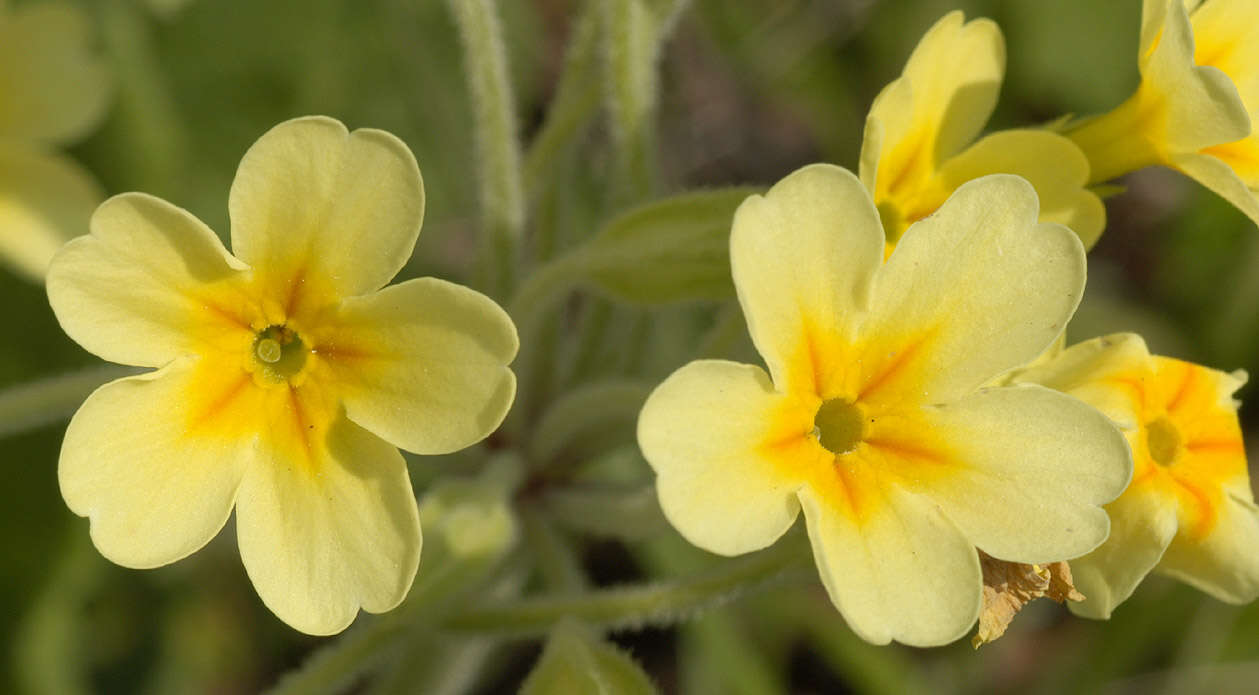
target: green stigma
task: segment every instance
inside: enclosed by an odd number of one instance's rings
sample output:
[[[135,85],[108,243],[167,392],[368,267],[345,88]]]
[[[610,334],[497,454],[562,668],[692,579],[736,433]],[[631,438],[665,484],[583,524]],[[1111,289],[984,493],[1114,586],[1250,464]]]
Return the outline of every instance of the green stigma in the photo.
[[[275,382],[286,381],[301,372],[306,362],[309,350],[294,331],[282,325],[273,325],[258,333],[254,345],[254,357],[263,374]]]
[[[865,416],[859,405],[842,399],[832,399],[824,402],[815,414],[814,435],[823,447],[835,454],[843,454],[853,451],[860,443],[865,435]]]
[[[1177,427],[1164,415],[1146,424],[1147,445],[1151,456],[1158,465],[1168,466],[1174,462],[1182,444],[1182,437]]]

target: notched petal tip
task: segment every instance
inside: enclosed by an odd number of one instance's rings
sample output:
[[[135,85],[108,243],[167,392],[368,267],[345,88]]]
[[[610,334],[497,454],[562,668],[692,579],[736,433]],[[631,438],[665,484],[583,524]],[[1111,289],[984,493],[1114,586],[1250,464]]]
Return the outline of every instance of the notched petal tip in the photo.
[[[322,116],[309,116],[287,121],[272,128],[252,145],[241,160],[228,198],[233,250],[243,260],[266,271],[278,292],[288,293],[293,286],[301,287],[303,293],[314,293],[321,302],[365,294],[381,288],[402,268],[413,252],[426,209],[422,175],[412,152],[400,139],[382,130],[362,129],[349,132],[341,122]]]

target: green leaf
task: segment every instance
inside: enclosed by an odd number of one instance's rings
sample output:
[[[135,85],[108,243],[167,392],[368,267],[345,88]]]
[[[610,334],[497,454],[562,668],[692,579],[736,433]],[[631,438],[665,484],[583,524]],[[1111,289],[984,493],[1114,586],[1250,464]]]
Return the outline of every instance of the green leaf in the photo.
[[[630,695],[649,694],[658,692],[648,677],[632,658],[612,645],[596,637],[574,620],[565,620],[556,626],[539,661],[522,686],[520,695],[567,695],[571,693],[587,693],[593,695]]]
[[[582,255],[582,274],[586,282],[615,298],[631,302],[652,304],[685,300],[726,298],[733,294],[729,263],[729,233],[734,211],[748,197],[761,189],[738,187],[687,193],[640,206],[615,218],[579,251]]]
[[[542,499],[545,507],[557,523],[573,531],[594,536],[615,538],[628,542],[636,542],[667,531],[669,527],[661,511],[653,484],[631,486],[589,485],[565,487],[545,493]]]
[[[562,452],[573,442],[590,433],[605,435],[618,425],[633,423],[652,388],[651,384],[628,380],[615,379],[586,384],[560,397],[545,411],[538,424],[530,448],[530,454],[535,462],[548,461]],[[601,435],[600,440],[606,442],[608,438]]]

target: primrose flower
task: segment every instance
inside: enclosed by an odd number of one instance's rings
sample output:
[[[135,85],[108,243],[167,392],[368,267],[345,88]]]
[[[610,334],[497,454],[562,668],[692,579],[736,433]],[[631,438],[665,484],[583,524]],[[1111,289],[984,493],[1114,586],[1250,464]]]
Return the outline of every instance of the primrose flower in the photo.
[[[1224,198],[1250,218],[1259,223],[1259,134],[1252,132],[1252,121],[1259,117],[1259,5],[1250,0],[1144,0],[1138,62],[1142,79],[1135,93],[1112,112],[1083,121],[1066,134],[1081,147],[1091,162],[1093,182],[1106,181],[1147,166],[1160,165],[1178,169]]]
[[[910,224],[931,214],[963,183],[987,174],[1002,173],[1016,174],[1030,181],[1040,197],[1040,221],[1057,222],[1072,228],[1089,247],[1099,238],[1105,223],[1105,210],[1098,196],[1084,188],[1089,176],[1087,159],[1069,139],[1044,129],[1018,129],[997,132],[976,140],[995,107],[1005,68],[1005,47],[999,27],[987,18],[964,23],[962,11],[954,11],[940,19],[923,37],[911,55],[900,78],[887,85],[876,98],[867,117],[859,171],[880,212],[890,252]]]
[[[752,196],[736,211],[730,243],[733,278],[752,338],[769,369],[726,361],[700,360],[680,368],[653,392],[639,415],[639,446],[656,473],[659,501],[668,519],[688,541],[712,552],[733,556],[769,546],[791,526],[802,508],[819,573],[832,600],[856,633],[870,642],[934,645],[956,640],[975,622],[981,606],[981,571],[977,549],[1003,561],[1043,564],[1084,554],[1105,540],[1109,523],[1100,505],[1119,495],[1132,467],[1122,435],[1102,414],[1073,398],[1036,386],[980,388],[1034,358],[1053,342],[1077,306],[1086,274],[1083,247],[1074,233],[1054,223],[1037,224],[1037,199],[1031,186],[1015,176],[994,175],[963,184],[935,214],[916,224],[886,261],[878,212],[858,178],[835,166],[813,164],[788,176],[763,196]]]
[[[408,147],[387,132],[365,129],[350,133],[335,119],[310,117],[281,123],[258,140],[243,157],[229,196],[233,257],[212,231],[186,211],[151,196],[135,193],[111,197],[93,214],[90,235],[69,242],[54,258],[46,280],[50,302],[64,330],[85,348],[106,360],[157,369],[104,385],[89,397],[68,425],[59,465],[60,489],[71,511],[90,519],[93,542],[104,556],[121,565],[145,569],[171,563],[199,549],[220,531],[235,506],[238,541],[243,565],[264,603],[287,624],[310,634],[332,634],[349,625],[358,610],[385,612],[404,599],[416,571],[422,544],[416,502],[399,447],[421,454],[449,453],[482,439],[498,426],[512,402],[516,381],[507,366],[518,350],[515,328],[503,310],[477,291],[430,277],[384,287],[412,254],[425,209],[421,174]]]
[[[1238,405],[1231,395],[1246,382],[1243,371],[1230,374],[1170,358],[1150,355],[1139,335],[1119,334],[1077,344],[1046,363],[1016,375],[1015,381],[1041,384],[1063,391],[1095,406],[1124,428],[1133,455],[1134,471],[1132,482],[1119,498],[1105,507],[1112,520],[1110,539],[1090,554],[1070,561],[1075,583],[1087,600],[1071,605],[1074,612],[1091,618],[1108,618],[1151,570],[1177,578],[1221,600],[1240,604],[1259,598],[1259,509],[1255,506],[1237,414]]]
[[[32,280],[41,280],[55,251],[69,239],[87,231],[89,216],[104,197],[92,176],[73,160],[55,151],[52,146],[78,140],[103,117],[109,94],[108,75],[102,60],[90,51],[90,26],[84,14],[74,6],[50,3],[33,4],[8,12],[0,1],[0,93],[7,96],[0,100],[0,260]]]

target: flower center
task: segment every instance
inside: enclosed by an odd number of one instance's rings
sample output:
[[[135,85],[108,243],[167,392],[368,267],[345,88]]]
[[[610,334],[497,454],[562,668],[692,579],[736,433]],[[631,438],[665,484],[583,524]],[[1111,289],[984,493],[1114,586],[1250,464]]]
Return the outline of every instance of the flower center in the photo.
[[[832,399],[824,402],[819,408],[815,416],[813,434],[824,448],[835,454],[843,454],[853,451],[865,436],[865,415],[859,405],[843,399]]]
[[[253,356],[257,366],[262,373],[271,380],[278,382],[287,381],[301,372],[306,363],[309,351],[296,332],[282,325],[273,325],[258,333],[253,346]]]
[[[1182,437],[1179,431],[1167,416],[1163,415],[1152,421],[1146,425],[1147,445],[1151,456],[1156,463],[1165,466],[1172,465],[1182,445]]]

